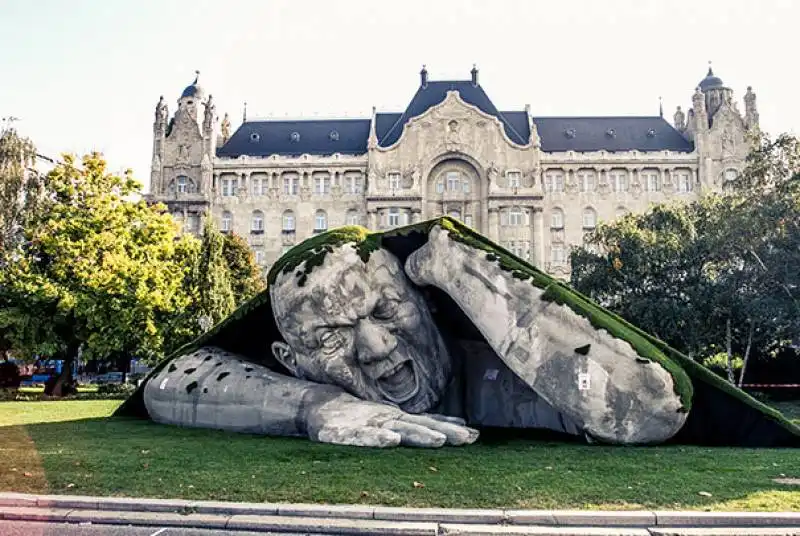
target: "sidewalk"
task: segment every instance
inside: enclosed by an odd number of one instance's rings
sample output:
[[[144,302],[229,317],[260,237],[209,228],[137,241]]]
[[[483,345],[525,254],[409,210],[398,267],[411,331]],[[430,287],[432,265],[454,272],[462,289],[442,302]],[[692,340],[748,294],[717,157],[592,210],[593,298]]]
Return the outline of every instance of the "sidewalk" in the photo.
[[[300,533],[364,535],[488,535],[661,536],[720,535],[755,536],[800,535],[800,512],[749,513],[745,512],[611,511],[577,511],[490,509],[421,509],[355,505],[240,503],[202,501],[0,493],[0,519],[9,520],[196,528]]]

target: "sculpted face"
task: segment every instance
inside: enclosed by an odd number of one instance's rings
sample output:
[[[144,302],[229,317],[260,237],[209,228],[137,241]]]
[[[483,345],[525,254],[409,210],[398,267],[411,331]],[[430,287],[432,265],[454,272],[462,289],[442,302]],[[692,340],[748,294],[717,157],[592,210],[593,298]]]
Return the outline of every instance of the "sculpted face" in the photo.
[[[420,292],[409,282],[396,258],[385,250],[373,251],[367,264],[361,260],[352,245],[347,244],[326,255],[323,265],[315,267],[301,288],[294,273],[280,275],[270,291],[277,325],[287,344],[275,343],[272,347],[276,357],[296,376],[320,383],[336,385],[365,400],[389,402],[410,413],[420,413],[432,409],[442,397],[451,373],[451,360]]]

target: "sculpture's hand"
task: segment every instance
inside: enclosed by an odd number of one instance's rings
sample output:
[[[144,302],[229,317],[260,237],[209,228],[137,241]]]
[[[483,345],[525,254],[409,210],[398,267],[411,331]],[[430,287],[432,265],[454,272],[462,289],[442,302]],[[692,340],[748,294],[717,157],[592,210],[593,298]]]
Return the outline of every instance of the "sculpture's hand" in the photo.
[[[396,407],[380,403],[361,400],[346,394],[341,394],[323,403],[317,405],[308,411],[306,423],[309,437],[313,440],[325,443],[375,447],[409,446],[434,448],[446,445],[462,445],[474,443],[478,436],[478,432],[464,425],[464,421],[458,418],[431,414],[409,414]]]

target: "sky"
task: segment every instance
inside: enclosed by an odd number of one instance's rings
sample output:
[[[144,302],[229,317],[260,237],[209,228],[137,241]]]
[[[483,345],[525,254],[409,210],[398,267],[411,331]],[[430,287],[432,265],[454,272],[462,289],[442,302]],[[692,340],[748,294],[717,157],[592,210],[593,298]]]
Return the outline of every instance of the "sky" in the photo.
[[[468,79],[473,63],[478,66],[481,85],[500,110],[521,110],[530,103],[532,116],[575,115],[657,115],[661,96],[666,117],[671,118],[677,104],[688,110],[693,89],[705,75],[711,60],[714,71],[732,90],[743,112],[742,98],[749,84],[757,92],[762,128],[771,134],[800,131],[800,108],[797,91],[800,79],[795,63],[800,2],[793,0],[485,0],[228,0],[224,2],[200,0],[0,0],[0,117],[19,117],[14,127],[34,140],[42,154],[103,152],[112,170],[131,168],[147,190],[152,149],[152,115],[161,94],[175,111],[178,96],[200,70],[200,85],[215,98],[218,114],[229,113],[235,130],[241,121],[244,101],[250,117],[368,117],[374,105],[380,111],[403,111],[418,87],[420,66],[426,64],[430,79]]]

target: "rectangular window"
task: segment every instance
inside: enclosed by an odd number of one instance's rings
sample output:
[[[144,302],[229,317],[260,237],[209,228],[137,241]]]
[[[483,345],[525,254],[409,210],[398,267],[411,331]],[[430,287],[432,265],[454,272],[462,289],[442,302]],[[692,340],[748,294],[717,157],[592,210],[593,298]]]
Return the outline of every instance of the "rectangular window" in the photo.
[[[221,182],[222,186],[222,196],[227,197],[234,195],[234,178],[223,178]]]
[[[329,194],[330,190],[330,178],[327,176],[319,176],[315,178],[315,187],[314,193],[320,195]]]
[[[679,172],[676,174],[677,186],[677,191],[680,193],[688,193],[692,191],[692,187],[690,174],[686,172]]]
[[[512,209],[509,213],[509,226],[520,226],[524,224],[524,213],[520,210]]]
[[[460,183],[460,173],[456,171],[451,171],[446,173],[447,191],[458,191]]]
[[[349,194],[361,194],[363,190],[362,178],[357,176],[350,176],[346,178],[346,187],[345,191]]]
[[[611,175],[612,185],[615,192],[628,192],[628,177],[627,173],[622,171],[612,172]]]
[[[299,177],[284,177],[283,181],[284,189],[284,194],[289,195],[297,195],[299,190]]]
[[[548,171],[545,175],[545,188],[546,192],[551,193],[563,193],[564,189],[564,174],[560,171]]]
[[[400,181],[401,177],[400,173],[396,172],[391,172],[388,174],[389,190],[394,191],[400,190]]]
[[[586,193],[595,191],[595,173],[592,171],[582,171],[578,173],[578,178],[580,186],[580,191]]]
[[[260,250],[256,250],[255,253],[255,260],[256,264],[261,265],[265,264],[264,263],[264,251]]]
[[[564,263],[564,247],[560,244],[553,244],[551,247],[551,261],[553,264],[560,265]]]
[[[472,227],[473,227],[473,216],[469,214],[464,216],[464,222],[467,226]]]
[[[436,182],[436,192],[440,194],[442,194],[444,191],[444,181],[440,179]]]
[[[661,183],[659,175],[657,172],[649,171],[643,173],[643,179],[644,185],[647,191],[652,192],[657,192],[661,190]]]
[[[518,171],[509,171],[507,173],[509,188],[520,188],[520,179],[521,173]]]
[[[400,216],[398,208],[390,208],[388,214],[387,219],[387,223],[388,227],[396,227],[400,225]]]

